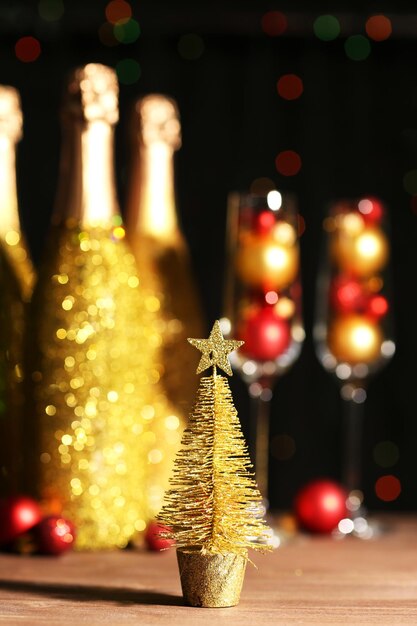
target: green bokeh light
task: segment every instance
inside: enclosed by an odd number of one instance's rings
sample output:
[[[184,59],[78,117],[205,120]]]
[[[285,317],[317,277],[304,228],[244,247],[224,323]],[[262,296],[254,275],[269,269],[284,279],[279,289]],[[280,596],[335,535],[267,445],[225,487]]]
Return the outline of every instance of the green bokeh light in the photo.
[[[375,445],[373,452],[373,456],[375,463],[381,467],[386,468],[391,467],[397,463],[400,455],[398,446],[394,442],[390,441],[382,441]]]
[[[365,60],[369,55],[371,51],[371,45],[369,41],[365,36],[361,35],[352,35],[346,39],[344,46],[346,54],[350,59],[356,61]]]
[[[339,36],[340,32],[340,25],[339,21],[335,16],[331,15],[320,15],[315,21],[313,27],[314,32],[317,37],[323,41],[331,41],[335,39]]]
[[[404,175],[403,180],[403,184],[405,191],[411,195],[417,195],[417,170],[410,170]]]
[[[38,6],[38,10],[40,17],[46,21],[52,22],[60,19],[64,13],[64,5],[63,0],[39,0]]]
[[[138,22],[132,18],[127,21],[121,22],[115,25],[113,30],[115,38],[121,43],[128,44],[133,43],[139,38],[140,34],[140,27]]]
[[[203,53],[205,48],[203,39],[197,34],[190,33],[182,36],[179,40],[178,45],[178,51],[181,57],[187,60],[195,60],[199,58]]]
[[[129,85],[137,82],[141,75],[141,69],[139,63],[135,59],[127,58],[122,60],[117,63],[115,68],[117,73],[118,79],[122,84]]]

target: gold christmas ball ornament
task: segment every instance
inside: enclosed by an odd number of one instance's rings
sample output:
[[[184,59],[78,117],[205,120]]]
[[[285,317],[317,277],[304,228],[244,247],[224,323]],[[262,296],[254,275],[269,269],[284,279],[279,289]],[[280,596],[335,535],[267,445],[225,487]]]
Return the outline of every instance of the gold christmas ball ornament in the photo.
[[[244,283],[253,287],[267,287],[273,289],[283,289],[293,282],[297,276],[299,264],[299,255],[298,248],[293,245],[284,245],[273,237],[267,237],[250,234],[245,239],[237,252],[236,261],[236,267],[239,277]]]
[[[354,234],[349,231],[341,230],[336,237],[333,249],[333,254],[336,261],[342,270],[363,277],[369,276],[383,269],[388,260],[389,252],[389,246],[387,238],[380,228],[370,226],[365,228]]]
[[[352,364],[361,363],[369,364],[379,358],[381,353],[380,351],[383,340],[383,334],[378,324],[364,316],[353,314],[336,317],[329,326],[328,339],[328,345],[330,350],[338,360]]]

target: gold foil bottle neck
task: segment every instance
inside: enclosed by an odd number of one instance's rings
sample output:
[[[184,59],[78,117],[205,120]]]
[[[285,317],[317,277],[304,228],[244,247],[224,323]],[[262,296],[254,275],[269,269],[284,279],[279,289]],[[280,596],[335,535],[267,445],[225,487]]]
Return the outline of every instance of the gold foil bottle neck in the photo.
[[[114,172],[114,157],[113,153],[114,127],[118,119],[118,86],[115,72],[111,68],[98,64],[89,64],[74,71],[70,74],[65,92],[62,112],[63,132],[60,173],[53,220],[55,225],[65,223],[69,226],[69,222],[79,224],[83,228],[111,228],[114,217],[119,213]]]
[[[174,150],[178,150],[181,146],[181,128],[179,118],[179,113],[175,101],[161,94],[151,94],[139,99],[136,103],[135,110],[139,119],[140,133],[139,131],[140,140],[146,145],[150,145],[156,143],[163,143],[167,144]]]
[[[16,89],[10,86],[0,85],[0,134],[8,136],[11,140],[16,142],[20,140],[22,136],[22,132],[23,120],[19,93]]]
[[[63,110],[64,114],[68,114],[81,117],[87,122],[91,122],[101,120],[113,125],[117,123],[119,117],[118,112],[118,85],[116,73],[113,69],[104,65],[91,63],[76,69],[71,73],[68,81]]]

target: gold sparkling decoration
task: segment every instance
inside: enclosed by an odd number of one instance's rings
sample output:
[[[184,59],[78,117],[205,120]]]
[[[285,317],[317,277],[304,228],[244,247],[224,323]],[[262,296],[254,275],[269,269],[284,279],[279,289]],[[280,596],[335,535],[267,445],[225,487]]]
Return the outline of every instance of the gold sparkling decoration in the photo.
[[[140,323],[141,302],[134,258],[123,241],[111,240],[111,230],[101,229],[82,230],[78,227],[63,226],[59,231],[57,256],[49,267],[44,267],[34,296],[32,337],[37,347],[31,366],[36,419],[37,489],[40,497],[46,504],[59,502],[62,514],[73,521],[77,528],[77,549],[92,549],[125,546],[137,530],[142,530],[147,517],[144,486],[148,451],[157,444],[147,431],[153,417],[150,391],[158,375],[147,367],[146,351],[148,342],[155,338],[146,335]]]
[[[158,517],[159,521],[172,529],[167,534],[175,539],[177,548],[184,594],[189,603],[199,606],[229,606],[239,601],[234,592],[241,587],[242,561],[247,559],[248,549],[269,550],[267,543],[268,529],[262,517],[262,500],[253,477],[252,467],[227,379],[217,373],[217,366],[224,367],[227,354],[236,347],[223,340],[217,321],[208,340],[192,340],[194,345],[204,353],[199,368],[213,365],[213,372],[211,376],[201,378],[195,405],[190,415],[189,425],[183,435],[181,448],[176,457],[168,491],[165,496],[165,503]],[[225,559],[212,559],[219,554]],[[228,589],[228,582],[231,583],[232,590]],[[237,556],[242,559],[232,559]]]
[[[139,268],[142,292],[146,300],[146,305],[153,314],[152,331],[158,339],[152,344],[151,368],[159,372],[161,389],[165,397],[164,401],[154,405],[155,413],[150,429],[155,437],[161,457],[158,463],[153,465],[149,480],[149,490],[151,496],[151,511],[155,515],[159,512],[172,468],[172,464],[180,443],[180,435],[184,427],[196,389],[196,379],[182,375],[189,369],[194,358],[194,350],[184,341],[188,335],[199,336],[205,331],[196,288],[191,271],[188,249],[178,223],[175,200],[174,181],[174,153],[181,147],[181,129],[178,110],[174,101],[160,94],[149,94],[136,102],[131,128],[133,132],[134,154],[127,207],[127,236]],[[172,424],[176,424],[176,431],[172,430]],[[159,455],[152,455],[153,460]]]
[[[226,373],[231,376],[233,374],[227,354],[237,349],[245,343],[243,341],[233,340],[225,340],[222,334],[219,322],[215,321],[208,339],[197,339],[189,338],[188,342],[199,350],[202,354],[196,373],[199,374],[211,366],[218,366]]]
[[[34,273],[27,247],[21,232],[19,219],[16,184],[15,160],[16,144],[21,139],[22,129],[22,116],[19,94],[14,88],[0,85],[0,496],[17,491],[21,460],[20,432],[24,395],[23,388],[23,340],[26,310],[26,304],[31,295],[34,278]]]

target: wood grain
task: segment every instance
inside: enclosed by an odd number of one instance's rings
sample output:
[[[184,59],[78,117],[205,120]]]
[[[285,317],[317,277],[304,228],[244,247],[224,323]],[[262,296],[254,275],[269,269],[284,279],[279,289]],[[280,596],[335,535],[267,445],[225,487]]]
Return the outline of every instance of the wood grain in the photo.
[[[299,535],[268,556],[253,556],[258,568],[248,566],[240,605],[230,609],[198,609],[183,606],[174,550],[160,554],[135,551],[124,551],[104,553],[72,553],[61,558],[0,555],[0,624],[35,626],[39,624],[75,625],[120,624],[200,626],[222,622],[228,626],[289,625],[317,625],[382,626],[417,625],[417,516],[388,517],[389,532],[377,539],[365,542],[351,538],[336,540],[329,537],[314,537]]]

